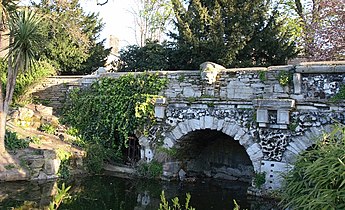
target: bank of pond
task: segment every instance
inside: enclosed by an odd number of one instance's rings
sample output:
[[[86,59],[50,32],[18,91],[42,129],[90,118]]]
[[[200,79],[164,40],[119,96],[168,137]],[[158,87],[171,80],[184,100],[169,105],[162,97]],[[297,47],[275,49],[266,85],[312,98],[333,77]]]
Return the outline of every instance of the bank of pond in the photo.
[[[61,186],[62,182],[71,187],[69,191],[69,195],[59,207],[59,209],[84,210],[82,209],[101,210],[157,210],[161,201],[160,196],[163,190],[166,198],[170,201],[173,197],[178,197],[181,204],[184,204],[186,197],[186,192],[191,194],[190,205],[197,210],[206,210],[213,209],[218,210],[235,208],[234,199],[239,204],[241,209],[256,209],[260,210],[275,209],[279,209],[276,201],[272,200],[248,196],[247,193],[248,184],[243,182],[216,180],[212,179],[201,179],[191,183],[173,182],[160,181],[156,180],[132,179],[122,178],[110,175],[103,175],[101,176],[95,176],[81,177],[69,180],[58,180],[43,182],[6,182],[0,183],[0,209],[43,209],[47,208],[53,197],[57,192],[57,187]]]

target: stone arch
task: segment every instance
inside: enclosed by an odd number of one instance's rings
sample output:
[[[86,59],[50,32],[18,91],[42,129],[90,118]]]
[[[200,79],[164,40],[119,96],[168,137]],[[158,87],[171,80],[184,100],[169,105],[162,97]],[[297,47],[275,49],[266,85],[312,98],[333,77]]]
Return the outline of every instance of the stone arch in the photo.
[[[207,129],[219,131],[231,137],[244,147],[253,165],[255,171],[260,171],[261,163],[263,156],[261,148],[259,144],[254,142],[253,137],[243,128],[234,122],[227,122],[223,119],[219,119],[215,117],[211,116],[204,116],[197,119],[191,119],[180,122],[169,132],[164,133],[164,147],[168,148],[172,148],[182,137],[190,132]]]
[[[328,125],[324,127],[323,126],[317,127],[311,127],[310,130],[305,132],[304,135],[300,136],[296,136],[292,138],[288,146],[287,146],[282,159],[282,162],[289,163],[287,164],[293,165],[296,160],[297,155],[304,151],[315,143],[316,140],[320,138],[320,137],[323,133],[331,130],[331,127]]]

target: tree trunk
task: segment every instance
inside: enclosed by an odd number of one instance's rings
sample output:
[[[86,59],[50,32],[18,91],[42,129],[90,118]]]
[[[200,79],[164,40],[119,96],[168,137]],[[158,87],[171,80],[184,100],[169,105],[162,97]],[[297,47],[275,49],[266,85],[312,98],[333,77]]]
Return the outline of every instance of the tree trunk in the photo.
[[[5,139],[6,125],[6,121],[7,113],[2,110],[1,109],[0,116],[0,154],[3,154],[5,151]]]

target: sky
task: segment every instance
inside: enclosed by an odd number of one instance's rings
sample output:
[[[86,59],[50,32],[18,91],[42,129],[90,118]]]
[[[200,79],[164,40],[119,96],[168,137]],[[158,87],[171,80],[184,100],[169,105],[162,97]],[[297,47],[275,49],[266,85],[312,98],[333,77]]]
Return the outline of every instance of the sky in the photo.
[[[109,39],[109,35],[113,35],[119,38],[120,44],[119,42],[120,48],[130,44],[136,44],[134,33],[133,26],[134,28],[133,20],[133,16],[130,12],[133,7],[133,0],[109,0],[108,3],[102,6],[97,5],[95,0],[89,0],[87,1],[81,1],[81,5],[85,12],[98,12],[101,19],[102,18],[105,25],[104,29],[101,33],[101,39]],[[99,0],[100,4],[104,0]],[[105,45],[108,45],[107,41]]]

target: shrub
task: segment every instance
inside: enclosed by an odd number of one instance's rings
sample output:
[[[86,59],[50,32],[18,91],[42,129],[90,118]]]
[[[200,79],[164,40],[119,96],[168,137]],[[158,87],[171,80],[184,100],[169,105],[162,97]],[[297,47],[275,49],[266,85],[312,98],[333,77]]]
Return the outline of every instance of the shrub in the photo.
[[[125,145],[128,138],[136,130],[145,130],[145,127],[149,127],[154,121],[154,104],[158,94],[166,84],[166,79],[160,79],[157,74],[144,73],[136,76],[129,74],[116,79],[112,78],[104,78],[92,84],[90,88],[86,89],[73,91],[70,95],[70,100],[64,111],[63,122],[78,130],[78,133],[85,143],[93,145],[100,145],[106,149],[108,148],[114,150],[113,154],[120,152]]]
[[[312,149],[301,154],[296,161],[294,169],[287,174],[285,178],[285,183],[282,190],[282,203],[287,207],[294,209],[345,209],[345,137],[345,127],[340,125],[335,127],[333,131],[323,136]]]
[[[267,172],[257,172],[256,174],[255,172],[254,181],[255,187],[259,188],[259,190],[266,181],[266,177],[265,179],[266,173]]]
[[[148,163],[144,162],[139,164],[137,170],[139,175],[148,178],[155,178],[161,175],[163,171],[163,167],[162,164],[154,160]]]
[[[39,129],[39,130],[44,132],[48,134],[54,134],[56,130],[56,127],[51,124],[42,124]]]
[[[28,148],[30,141],[30,139],[21,139],[18,137],[16,132],[6,131],[5,138],[5,144],[6,148],[10,150],[23,149]]]
[[[39,82],[46,77],[57,74],[53,66],[51,66],[48,62],[44,61],[38,61],[34,66],[30,67],[29,71],[26,72],[22,74],[19,74],[16,80],[16,84],[14,92],[13,99],[14,104],[31,102],[31,97],[27,95],[26,94],[31,87]],[[7,67],[7,63],[4,59],[0,59],[1,80],[3,81],[3,85],[6,79]]]

